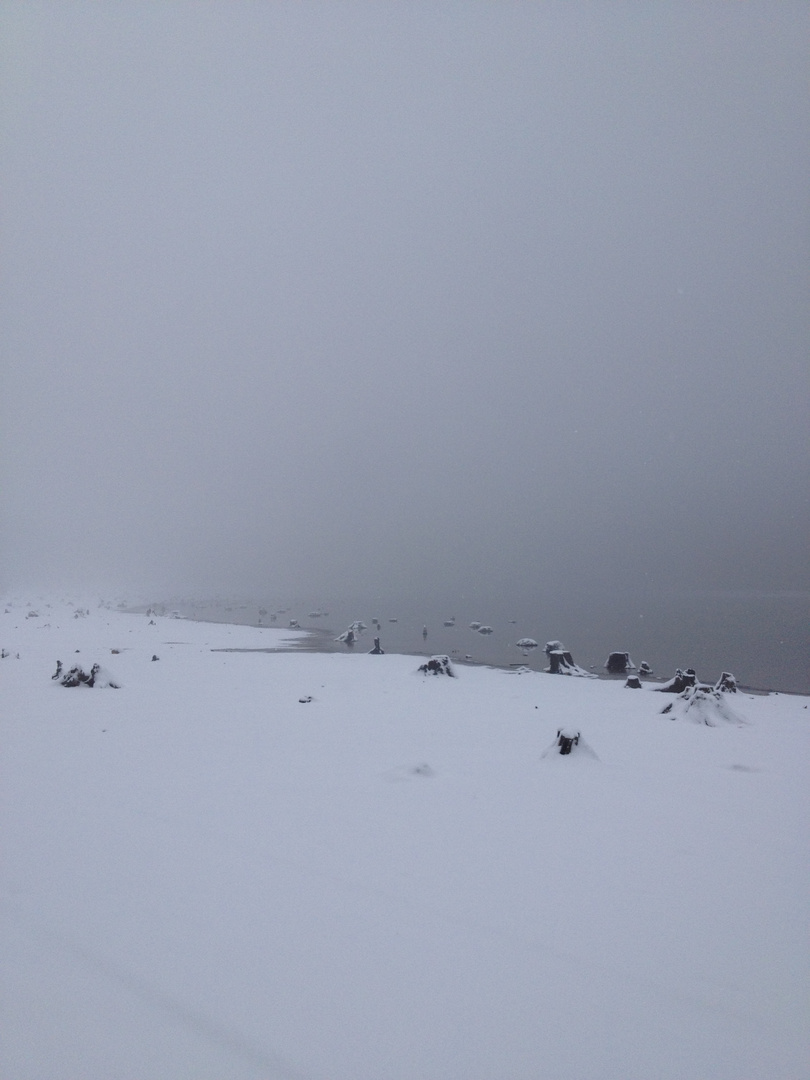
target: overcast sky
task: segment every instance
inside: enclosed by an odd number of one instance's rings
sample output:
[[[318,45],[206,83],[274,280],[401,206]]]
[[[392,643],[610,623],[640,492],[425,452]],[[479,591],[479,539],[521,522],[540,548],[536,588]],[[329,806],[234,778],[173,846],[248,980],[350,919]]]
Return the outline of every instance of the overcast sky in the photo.
[[[807,3],[414,2],[8,3],[2,5],[2,570],[0,586],[78,584],[107,589],[337,595],[522,594],[531,589],[645,581],[655,586],[785,589],[810,588],[808,317],[810,125]]]

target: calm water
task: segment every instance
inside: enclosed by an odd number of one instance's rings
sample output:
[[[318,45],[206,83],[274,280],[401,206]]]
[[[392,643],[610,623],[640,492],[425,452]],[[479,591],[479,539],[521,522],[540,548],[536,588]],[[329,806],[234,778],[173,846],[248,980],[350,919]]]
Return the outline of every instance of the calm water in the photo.
[[[298,599],[271,598],[234,601],[172,601],[166,608],[197,619],[285,627],[294,619],[314,633],[309,646],[324,651],[346,651],[346,647],[333,639],[358,618],[369,625],[354,651],[368,651],[378,633],[385,651],[419,655],[447,653],[459,659],[501,666],[521,664],[542,670],[547,662],[541,647],[548,640],[561,639],[579,665],[600,672],[609,651],[628,651],[636,664],[647,661],[658,676],[670,677],[677,667],[694,667],[702,681],[715,681],[723,670],[733,672],[740,683],[750,687],[810,694],[810,594],[804,593],[664,593],[636,599],[623,594],[560,599],[533,597],[481,601],[462,598],[440,604],[434,600],[344,599],[321,597]],[[541,645],[527,656],[514,644],[522,637],[531,637]],[[468,627],[473,620],[492,627],[493,634],[485,636]],[[454,616],[455,626],[448,628],[442,624]],[[374,618],[381,620],[379,632],[371,625]],[[423,626],[429,632],[423,641]]]

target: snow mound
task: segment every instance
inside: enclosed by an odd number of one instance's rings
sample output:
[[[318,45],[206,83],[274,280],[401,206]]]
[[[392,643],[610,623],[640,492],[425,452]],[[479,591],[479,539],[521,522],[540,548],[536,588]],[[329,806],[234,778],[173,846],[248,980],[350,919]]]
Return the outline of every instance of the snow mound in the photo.
[[[581,759],[599,760],[596,754],[583,738],[579,730],[568,727],[558,728],[554,741],[541,753],[541,759],[552,760],[575,757]]]
[[[671,702],[661,710],[662,714],[667,714],[672,719],[685,719],[704,726],[714,727],[726,724],[744,725],[748,722],[729,705],[726,693],[717,687],[698,685],[688,687]]]
[[[110,673],[96,662],[87,673],[81,666],[75,665],[67,671],[63,671],[61,660],[57,662],[56,672],[50,677],[61,686],[69,688],[79,687],[92,688],[120,688],[120,684],[114,681]]]

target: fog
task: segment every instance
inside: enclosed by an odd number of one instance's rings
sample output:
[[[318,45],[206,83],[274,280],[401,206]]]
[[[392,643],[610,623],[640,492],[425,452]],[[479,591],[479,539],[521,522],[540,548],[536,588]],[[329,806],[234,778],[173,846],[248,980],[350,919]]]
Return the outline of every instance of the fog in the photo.
[[[605,586],[785,590],[810,589],[808,474],[808,326],[810,126],[807,4],[406,3],[4,3],[2,10],[3,354],[1,587],[84,586],[104,590],[391,595],[514,594]]]

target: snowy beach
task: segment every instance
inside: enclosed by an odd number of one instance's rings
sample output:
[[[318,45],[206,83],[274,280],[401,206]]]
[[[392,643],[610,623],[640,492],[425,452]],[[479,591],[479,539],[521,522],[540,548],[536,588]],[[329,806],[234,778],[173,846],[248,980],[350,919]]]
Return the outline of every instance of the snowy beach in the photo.
[[[0,1074],[10,1080],[613,1080],[797,1080],[808,1075],[808,765],[810,761],[810,698],[791,695],[727,694],[715,713],[661,712],[676,696],[608,681],[457,665],[454,678],[420,674],[415,656],[367,654],[371,642],[346,655],[290,651],[296,632],[54,606],[12,605],[0,618],[2,747],[2,1029]],[[63,687],[52,678],[57,663],[100,668],[96,686]],[[560,728],[580,733],[582,741],[563,757],[554,745]]]

